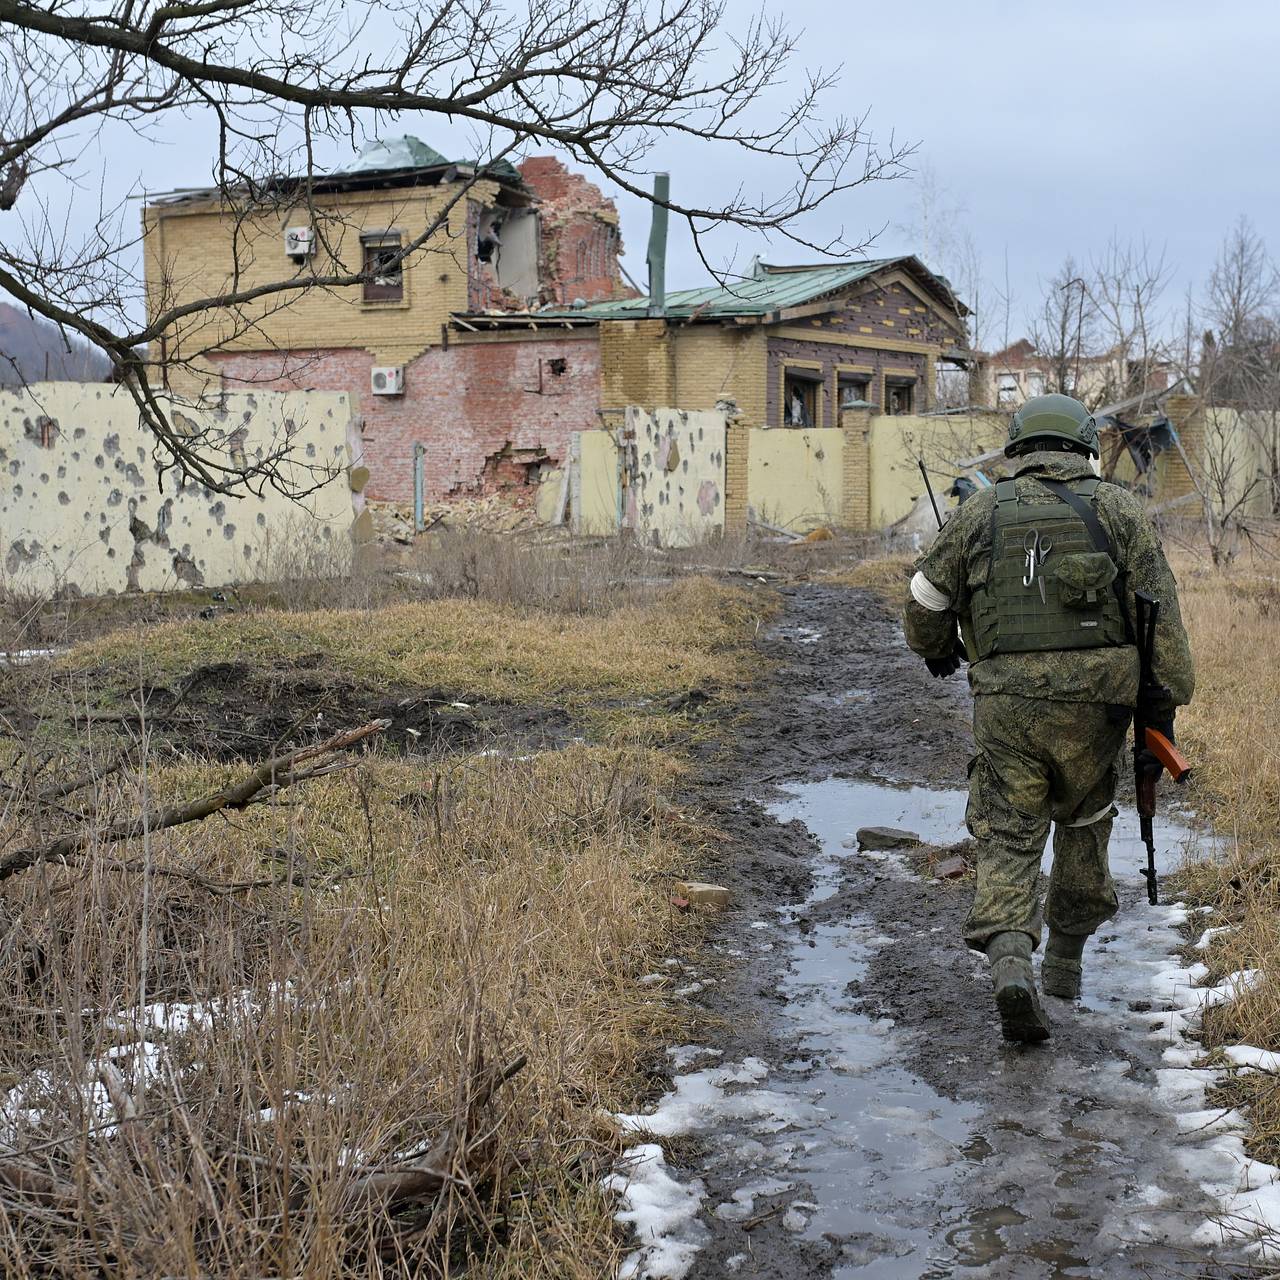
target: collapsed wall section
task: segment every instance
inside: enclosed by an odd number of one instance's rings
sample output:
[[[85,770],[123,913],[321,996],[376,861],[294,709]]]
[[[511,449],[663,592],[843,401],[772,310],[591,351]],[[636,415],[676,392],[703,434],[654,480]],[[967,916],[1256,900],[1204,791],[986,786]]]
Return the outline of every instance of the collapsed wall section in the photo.
[[[542,302],[570,306],[576,299],[592,302],[636,295],[634,291],[624,286],[619,263],[622,247],[616,205],[583,175],[571,171],[555,156],[532,156],[518,167],[525,184],[538,201],[538,216],[541,234],[539,268]]]
[[[414,499],[415,446],[424,446],[424,495],[428,500],[511,491],[536,482],[543,471],[566,460],[570,433],[594,427],[600,396],[600,355],[594,330],[578,337],[568,331],[550,331],[545,334],[470,338],[427,350],[405,366],[403,395],[379,396],[369,392],[373,355],[361,349],[333,349],[304,353],[257,352],[222,357],[218,362],[227,386],[303,386],[350,389],[353,409],[360,419],[364,460],[371,476],[366,492],[369,499],[405,504]]]

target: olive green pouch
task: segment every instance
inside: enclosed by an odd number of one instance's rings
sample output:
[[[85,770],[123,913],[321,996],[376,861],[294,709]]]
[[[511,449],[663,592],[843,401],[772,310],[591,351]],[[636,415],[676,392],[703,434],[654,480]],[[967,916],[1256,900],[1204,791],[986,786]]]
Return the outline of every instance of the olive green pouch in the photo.
[[[1068,608],[1082,610],[1099,608],[1118,575],[1118,569],[1107,552],[1090,552],[1076,552],[1062,556],[1053,570],[1059,585],[1061,603]]]

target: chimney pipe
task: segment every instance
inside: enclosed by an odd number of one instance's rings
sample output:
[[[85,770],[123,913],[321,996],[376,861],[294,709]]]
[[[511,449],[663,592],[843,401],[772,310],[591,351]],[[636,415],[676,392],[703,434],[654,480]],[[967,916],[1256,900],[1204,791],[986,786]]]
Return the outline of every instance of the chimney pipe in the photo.
[[[655,173],[654,178],[654,201],[647,259],[649,282],[649,295],[648,316],[661,317],[665,315],[665,267],[668,221],[667,203],[669,199],[670,181],[668,173]]]

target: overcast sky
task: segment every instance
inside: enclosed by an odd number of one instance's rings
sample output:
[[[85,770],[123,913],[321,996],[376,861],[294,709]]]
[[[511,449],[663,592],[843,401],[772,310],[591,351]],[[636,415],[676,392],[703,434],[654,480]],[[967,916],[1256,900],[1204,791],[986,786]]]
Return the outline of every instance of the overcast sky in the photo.
[[[841,231],[858,242],[877,232],[870,256],[916,251],[944,271],[937,244],[948,232],[967,231],[980,251],[986,276],[997,288],[1010,284],[1009,338],[1020,337],[1043,284],[1069,252],[1083,265],[1111,239],[1147,239],[1176,269],[1165,300],[1171,314],[1188,286],[1201,287],[1225,231],[1243,213],[1280,253],[1280,175],[1275,138],[1280,124],[1280,5],[1274,0],[1130,0],[1006,3],[1002,0],[902,0],[895,4],[805,0],[766,0],[802,33],[792,84],[759,108],[781,107],[809,66],[843,64],[842,86],[828,101],[830,112],[870,113],[869,126],[878,138],[918,144],[912,166],[932,173],[937,208],[962,211],[932,231],[928,247],[920,230],[921,181],[916,177],[859,188],[830,203],[802,229],[819,242]],[[205,121],[144,143],[127,134],[112,139],[103,180],[109,203],[131,192],[207,184],[215,134]],[[660,143],[650,160],[671,173],[673,197],[697,205],[714,204],[739,183],[768,188],[773,170],[735,154],[681,138]],[[756,251],[767,261],[797,261],[807,255],[788,243],[761,244],[741,235],[723,234],[713,243],[714,261],[744,268]],[[386,133],[413,132],[452,158],[467,157],[474,142],[436,117],[405,117]],[[627,267],[643,285],[649,210],[642,200],[620,198]],[[683,227],[673,226],[667,288],[693,287],[709,281]],[[88,154],[85,186],[67,209],[67,189],[50,187],[54,215],[90,231],[98,208],[93,165]],[[729,0],[730,23],[742,23],[756,10],[755,0]],[[136,227],[137,204],[126,217]]]
[[[1274,252],[1280,252],[1280,5],[1271,0],[1028,3],[994,0],[840,4],[825,0],[788,0],[785,11],[805,33],[801,48],[812,62],[844,61],[842,100],[850,111],[870,108],[873,129],[920,144],[913,165],[931,168],[944,205],[959,207],[992,281],[1003,287],[1006,256],[1012,293],[1011,338],[1019,337],[1027,313],[1067,252],[1085,262],[1112,238],[1148,238],[1177,271],[1165,299],[1176,310],[1187,285],[1198,288],[1210,269],[1222,235],[1241,213],[1249,217]],[[856,190],[815,221],[818,230],[886,228],[869,251],[872,257],[924,247],[906,228],[919,224],[920,182],[903,180]],[[708,194],[731,175],[710,173],[696,164],[686,143],[663,149],[676,193]],[[697,281],[700,271],[685,237],[676,237],[668,287]],[[647,212],[623,202],[624,230],[642,269]],[[789,261],[801,256],[792,246],[778,246],[761,257]]]

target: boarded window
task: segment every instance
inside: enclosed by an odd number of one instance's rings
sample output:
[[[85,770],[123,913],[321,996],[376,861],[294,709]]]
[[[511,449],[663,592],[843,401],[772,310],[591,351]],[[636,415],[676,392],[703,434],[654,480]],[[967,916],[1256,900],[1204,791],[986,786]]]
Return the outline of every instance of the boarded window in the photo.
[[[403,265],[400,255],[402,246],[400,234],[395,233],[362,236],[363,301],[368,302],[401,302],[404,296]]]

